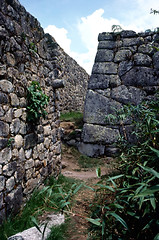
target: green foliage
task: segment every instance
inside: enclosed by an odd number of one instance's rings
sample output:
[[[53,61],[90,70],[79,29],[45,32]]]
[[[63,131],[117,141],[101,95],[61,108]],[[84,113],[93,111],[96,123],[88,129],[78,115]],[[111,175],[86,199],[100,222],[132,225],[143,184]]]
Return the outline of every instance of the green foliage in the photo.
[[[14,139],[13,138],[9,138],[8,141],[7,146],[10,147],[11,147],[11,146],[14,141]]]
[[[67,178],[62,175],[60,175],[56,181],[56,179],[52,177],[47,180],[46,181],[44,188],[40,191],[35,191],[32,195],[30,199],[26,204],[22,211],[15,217],[11,217],[6,220],[0,228],[0,239],[3,240],[7,240],[9,236],[11,236],[17,233],[34,226],[39,227],[39,216],[40,216],[45,212],[60,211],[64,211],[64,210],[68,211],[71,205],[70,201],[73,196],[82,186],[76,182],[76,184],[74,179]],[[48,238],[51,239],[55,239],[53,238]]]
[[[137,106],[125,106],[121,113],[121,118],[124,122],[124,119],[130,119],[134,125],[134,130],[132,134],[135,135],[135,141],[131,144],[127,142],[126,131],[122,141],[118,144],[122,150],[121,154],[119,158],[118,174],[108,178],[102,179],[97,185],[96,196],[96,200],[92,207],[92,214],[90,222],[94,224],[93,231],[101,235],[101,239],[120,239],[124,240],[129,239],[135,240],[142,239],[144,240],[149,239],[157,239],[159,234],[159,186],[158,182],[159,176],[159,166],[158,162],[159,158],[159,98],[157,95],[154,100],[145,102]],[[117,115],[118,121],[120,117]]]
[[[30,42],[29,45],[29,51],[34,55],[36,52],[37,54],[37,48],[35,44],[36,43]]]
[[[115,32],[113,33],[117,32],[121,32],[123,30],[121,26],[119,25],[112,25],[112,32]]]
[[[155,10],[151,8],[150,13],[151,14],[155,14],[153,15],[158,14],[159,14],[159,11],[157,10]]]
[[[41,117],[45,118],[47,114],[46,110],[45,112],[45,107],[47,106],[49,101],[49,97],[43,93],[39,83],[36,81],[32,81],[31,85],[27,88],[27,119],[29,122],[36,123],[39,121],[40,117]]]
[[[71,112],[61,113],[60,120],[63,121],[70,121],[75,122],[75,123],[78,128],[82,128],[83,126],[83,113],[74,111]]]

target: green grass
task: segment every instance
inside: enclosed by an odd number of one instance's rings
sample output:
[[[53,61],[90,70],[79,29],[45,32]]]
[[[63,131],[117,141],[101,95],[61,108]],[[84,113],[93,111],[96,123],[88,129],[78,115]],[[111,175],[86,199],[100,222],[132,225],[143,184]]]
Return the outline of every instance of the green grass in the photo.
[[[46,211],[48,212],[48,211],[52,212],[53,210],[54,209],[48,206],[49,201],[53,201],[53,205],[50,206],[57,206],[57,210],[59,211],[60,207],[60,201],[64,199],[63,198],[64,196],[68,196],[68,193],[72,187],[76,182],[78,186],[79,181],[65,177],[61,174],[56,181],[56,179],[52,177],[46,180],[45,183],[45,187],[48,188],[48,191],[39,191],[35,190],[30,199],[26,204],[22,211],[17,215],[18,216],[12,217],[10,216],[0,227],[0,240],[7,240],[8,237],[13,235],[19,232],[21,232],[33,226],[34,226],[34,224],[31,219],[32,216],[36,218],[37,222],[39,216]],[[60,240],[64,239],[59,237],[55,240]],[[59,193],[59,187],[61,191],[60,195]],[[65,228],[61,225],[61,229]],[[55,239],[53,238],[48,238],[51,239]]]
[[[60,120],[62,121],[66,121],[75,122],[75,124],[78,128],[82,128],[83,126],[83,113],[79,112],[71,111],[73,112],[61,113]]]
[[[66,223],[64,223],[58,226],[55,226],[51,228],[51,232],[48,238],[46,239],[49,240],[67,240],[68,238],[67,230],[68,228],[69,220],[67,220]]]

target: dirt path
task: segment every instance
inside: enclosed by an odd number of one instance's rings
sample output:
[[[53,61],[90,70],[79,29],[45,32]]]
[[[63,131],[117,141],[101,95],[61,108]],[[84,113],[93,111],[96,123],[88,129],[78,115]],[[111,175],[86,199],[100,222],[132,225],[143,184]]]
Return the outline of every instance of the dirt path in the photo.
[[[88,229],[89,225],[85,218],[86,217],[90,217],[89,214],[89,206],[92,202],[94,197],[94,192],[91,190],[87,188],[83,188],[76,194],[75,198],[76,202],[74,206],[73,207],[72,212],[76,214],[75,215],[71,217],[71,224],[69,224],[69,228],[68,230],[69,236],[68,240],[87,240],[88,233]],[[96,165],[92,168],[85,168],[83,169],[79,166],[78,161],[78,155],[77,157],[72,154],[71,149],[63,145],[62,150],[63,154],[62,155],[62,160],[63,166],[62,173],[64,176],[73,178],[81,180],[87,185],[93,187],[99,180],[96,175]],[[109,174],[107,173],[112,171],[112,163],[111,165],[112,159],[108,158],[103,158],[105,159],[100,159],[103,163],[101,167],[102,173],[102,175]]]

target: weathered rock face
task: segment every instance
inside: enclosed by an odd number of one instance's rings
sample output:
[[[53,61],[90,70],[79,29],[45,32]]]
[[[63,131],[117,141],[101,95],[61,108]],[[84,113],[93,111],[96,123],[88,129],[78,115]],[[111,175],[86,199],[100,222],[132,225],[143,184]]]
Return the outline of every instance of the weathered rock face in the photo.
[[[84,124],[82,136],[82,142],[79,147],[79,150],[83,153],[90,156],[96,156],[105,154],[110,155],[115,153],[117,149],[113,145],[117,140],[120,134],[122,134],[122,129],[119,125],[119,122],[108,123],[105,117],[109,114],[114,114],[116,110],[122,109],[123,104],[132,104],[137,105],[147,98],[151,98],[157,89],[159,89],[159,54],[152,45],[158,47],[159,43],[158,38],[159,34],[153,33],[143,33],[137,34],[133,31],[123,31],[117,35],[113,33],[103,33],[99,34],[99,43],[94,65],[92,70],[92,74],[89,81],[85,104],[84,115]],[[125,128],[129,135],[132,128],[130,121],[126,121],[125,124],[126,124]],[[128,137],[131,142],[133,137]]]
[[[0,223],[11,213],[16,213],[19,209],[23,201],[27,199],[34,188],[40,184],[47,176],[52,175],[57,176],[61,169],[61,147],[59,114],[59,104],[62,110],[77,110],[79,111],[83,109],[84,97],[87,86],[88,74],[72,59],[65,53],[50,35],[45,34],[38,21],[21,6],[18,0],[0,0]],[[27,111],[26,113],[27,102],[26,98],[27,94],[27,88],[33,80],[39,82],[43,91],[49,98],[49,104],[46,110],[48,114],[45,120],[41,118],[38,124],[32,125],[27,122]],[[59,93],[57,89],[63,85],[63,80],[66,80],[66,87],[64,91],[61,91],[62,97],[59,103]]]

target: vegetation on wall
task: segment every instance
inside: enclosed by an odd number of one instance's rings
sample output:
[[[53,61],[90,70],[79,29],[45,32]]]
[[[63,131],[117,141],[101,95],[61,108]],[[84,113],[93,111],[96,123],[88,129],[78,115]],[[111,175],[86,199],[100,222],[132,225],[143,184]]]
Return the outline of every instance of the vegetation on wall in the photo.
[[[35,81],[32,81],[31,85],[27,88],[27,118],[28,122],[35,123],[37,123],[41,117],[45,118],[47,114],[47,113],[45,110],[46,106],[47,106],[49,101],[49,97],[43,93],[43,92],[40,86],[39,82]]]

